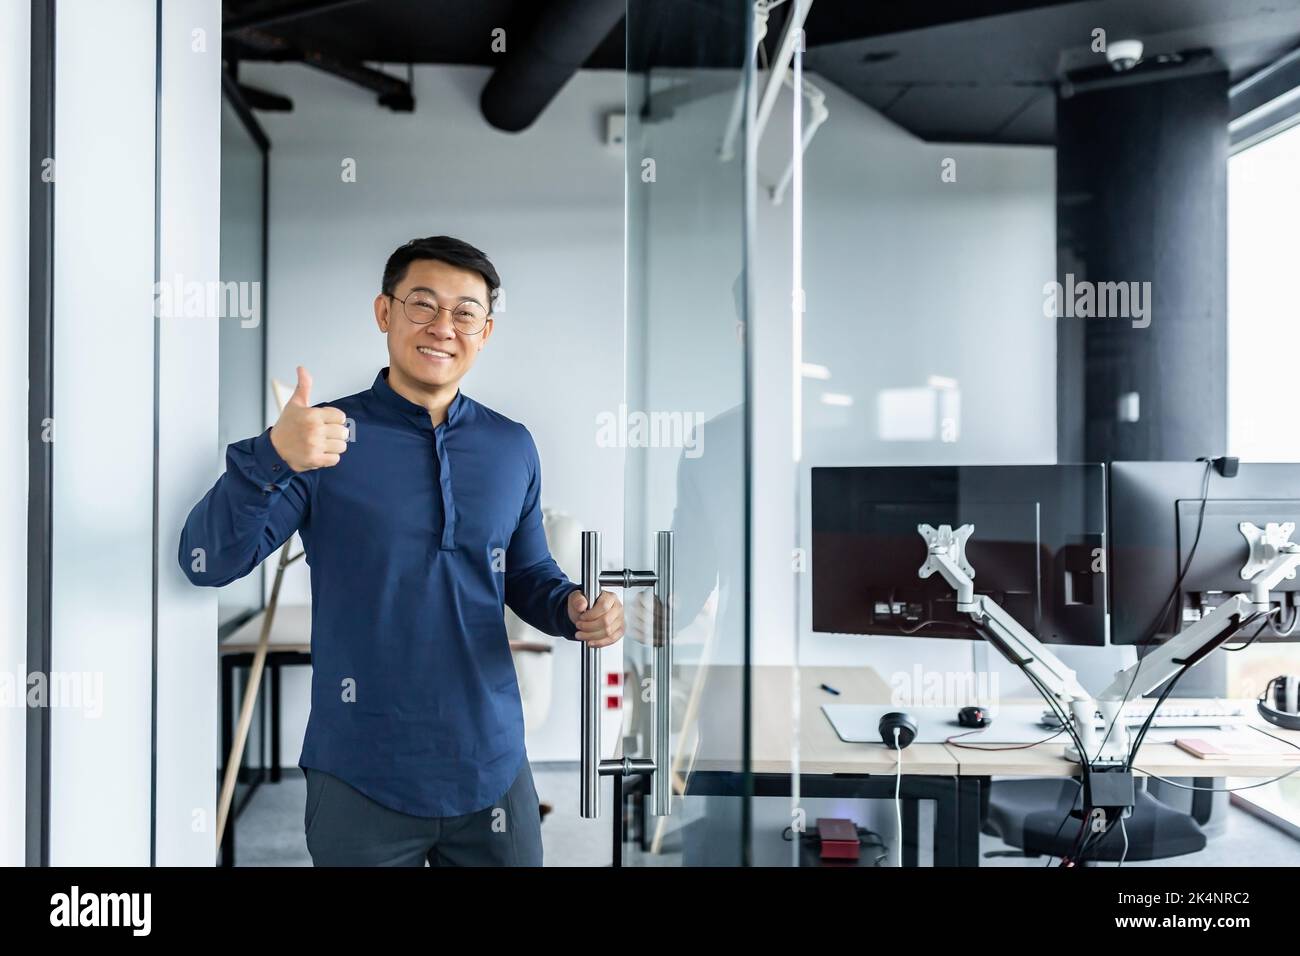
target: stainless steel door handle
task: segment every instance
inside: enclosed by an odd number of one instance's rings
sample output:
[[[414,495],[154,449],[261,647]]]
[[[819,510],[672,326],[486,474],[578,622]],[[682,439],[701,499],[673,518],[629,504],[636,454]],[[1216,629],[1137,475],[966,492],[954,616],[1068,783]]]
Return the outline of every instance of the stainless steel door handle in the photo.
[[[656,572],[653,626],[654,651],[652,671],[652,708],[654,732],[652,749],[656,768],[651,780],[653,813],[658,816],[669,816],[671,796],[670,738],[673,619],[674,567],[674,540],[672,531],[656,532]]]
[[[581,669],[580,816],[591,820],[600,817],[600,776],[616,775],[650,774],[654,815],[669,815],[671,806],[670,751],[671,682],[673,619],[672,615],[674,532],[656,532],[656,566],[654,571],[601,571],[601,533],[587,530],[582,533],[581,587],[589,607],[595,604],[602,587],[654,588],[652,691],[652,758],[600,759],[601,684],[600,649],[583,645]]]
[[[600,648],[592,648],[584,643],[581,652],[581,668],[580,815],[584,818],[594,819],[599,817],[600,794],[598,769],[600,760]],[[581,578],[582,590],[589,608],[595,604],[600,592],[601,537],[599,532],[582,532],[582,563]]]

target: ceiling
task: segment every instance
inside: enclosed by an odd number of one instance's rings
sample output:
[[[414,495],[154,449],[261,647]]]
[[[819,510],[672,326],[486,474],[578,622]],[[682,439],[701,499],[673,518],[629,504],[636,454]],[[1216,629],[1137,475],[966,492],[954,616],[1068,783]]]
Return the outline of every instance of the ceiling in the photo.
[[[806,66],[924,139],[965,142],[1052,143],[1058,87],[1116,81],[1101,55],[1090,50],[1094,28],[1105,28],[1108,40],[1138,37],[1147,45],[1144,60],[1124,81],[1197,69],[1225,68],[1235,81],[1300,45],[1300,0],[911,0],[889,3],[861,0],[815,0],[806,19]],[[642,0],[632,5],[633,28],[629,32],[622,0],[226,0],[224,37],[226,60],[299,61],[374,89],[381,104],[397,110],[416,108],[404,79],[365,64],[441,63],[497,67],[483,103],[486,118],[502,128],[522,129],[534,120],[575,69],[737,66],[743,54],[743,0]],[[793,3],[774,9],[765,46],[773,51]],[[253,109],[289,105],[262,91],[248,91]],[[505,29],[507,52],[494,52],[490,41],[496,28]],[[585,37],[574,40],[574,24],[590,24]]]
[[[822,42],[810,17],[805,68],[820,74],[922,138],[942,141],[1051,144],[1054,140],[1055,103],[1059,83],[1072,80],[1078,87],[1115,80],[1115,73],[1091,47],[1093,29],[1105,28],[1107,41],[1135,38],[1145,41],[1144,61],[1126,80],[1203,68],[1208,64],[1226,68],[1233,82],[1254,72],[1300,45],[1300,0],[1084,0],[856,40]],[[1160,55],[1179,55],[1183,64],[1156,62]]]
[[[347,61],[362,62],[468,64],[491,65],[496,57],[489,45],[493,28],[505,28],[508,35],[530,31],[547,4],[499,0],[357,0],[350,2],[288,3],[283,0],[224,0],[227,51],[242,59],[300,59],[304,51],[320,50]],[[254,27],[231,31],[231,21],[240,17],[256,19]],[[282,19],[264,19],[283,9],[296,13]],[[268,43],[264,38],[273,38],[279,45]]]

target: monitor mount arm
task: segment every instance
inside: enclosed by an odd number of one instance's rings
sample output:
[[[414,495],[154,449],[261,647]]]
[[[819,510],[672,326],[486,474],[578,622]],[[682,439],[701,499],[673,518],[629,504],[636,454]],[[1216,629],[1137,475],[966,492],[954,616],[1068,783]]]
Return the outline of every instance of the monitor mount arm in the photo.
[[[1065,709],[1073,715],[1076,731],[1087,754],[1097,753],[1092,762],[1109,762],[1107,755],[1127,758],[1127,748],[1119,748],[1120,741],[1106,741],[1106,754],[1098,753],[1094,716],[1098,705],[1071,669],[990,597],[974,593],[974,570],[965,557],[965,544],[975,529],[972,524],[962,525],[955,530],[946,524],[936,529],[925,523],[917,528],[927,545],[927,559],[917,573],[924,579],[938,572],[957,591],[957,611],[969,615],[982,635],[1007,659],[1024,670]],[[1077,760],[1080,756],[1072,745],[1067,750],[1067,758]]]
[[[924,579],[937,572],[957,591],[957,610],[970,616],[984,637],[1008,660],[1025,670],[1048,693],[1070,711],[1084,753],[1069,745],[1064,756],[1074,762],[1087,755],[1091,766],[1112,766],[1126,762],[1130,745],[1128,730],[1120,714],[1125,699],[1145,694],[1196,663],[1234,635],[1248,617],[1272,611],[1268,593],[1284,579],[1294,579],[1300,564],[1300,544],[1289,541],[1295,523],[1269,523],[1262,529],[1247,521],[1238,525],[1249,547],[1249,557],[1240,574],[1251,590],[1237,594],[1120,673],[1095,700],[1079,682],[1076,674],[993,600],[974,593],[974,570],[965,558],[965,544],[975,529],[973,525],[931,527],[925,523],[917,527],[927,546],[927,559],[917,573]],[[1099,742],[1094,720],[1099,710],[1106,732]]]
[[[1272,612],[1269,593],[1284,580],[1295,578],[1300,564],[1300,544],[1289,540],[1295,528],[1294,522],[1267,523],[1263,529],[1249,522],[1240,522],[1239,528],[1249,547],[1249,556],[1239,575],[1249,583],[1249,591],[1234,594],[1208,614],[1188,626],[1132,665],[1116,674],[1114,681],[1098,696],[1099,705],[1104,708],[1112,701],[1121,702],[1127,697],[1144,695],[1174,676],[1186,666],[1195,664],[1221,644],[1230,639],[1251,616]]]

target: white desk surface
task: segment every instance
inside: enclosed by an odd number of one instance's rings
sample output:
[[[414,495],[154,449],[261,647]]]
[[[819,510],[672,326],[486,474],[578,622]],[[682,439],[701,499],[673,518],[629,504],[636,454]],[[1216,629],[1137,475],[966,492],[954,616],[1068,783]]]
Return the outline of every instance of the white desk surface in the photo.
[[[799,770],[803,774],[856,773],[895,773],[897,754],[882,743],[848,743],[840,739],[820,707],[824,704],[884,704],[890,702],[890,688],[873,669],[857,667],[801,667],[800,678]],[[1079,765],[1064,759],[1065,739],[1018,749],[981,750],[949,743],[916,743],[902,752],[904,773],[930,775],[1066,777],[1079,774]],[[793,668],[782,666],[755,666],[751,686],[752,712],[752,767],[755,773],[790,773],[793,766]],[[731,665],[708,667],[703,698],[706,724],[695,769],[739,769],[741,667]],[[1137,770],[1168,777],[1273,777],[1297,768],[1300,762],[1271,756],[1203,760],[1176,747],[1165,730],[1154,740],[1154,729],[1134,762]],[[1266,731],[1300,746],[1300,732],[1283,731],[1252,715],[1246,729]],[[1179,734],[1212,739],[1220,731],[1196,729]],[[699,673],[683,668],[676,679],[689,682]],[[823,682],[842,692],[836,697],[819,688]],[[1005,703],[1032,704],[1030,700]],[[960,743],[975,744],[973,737]]]
[[[289,651],[310,652],[311,622],[311,605],[290,605],[282,604],[277,607],[268,642],[268,649],[274,651]],[[219,645],[219,654],[254,653],[258,647],[265,611],[256,614],[224,639]]]

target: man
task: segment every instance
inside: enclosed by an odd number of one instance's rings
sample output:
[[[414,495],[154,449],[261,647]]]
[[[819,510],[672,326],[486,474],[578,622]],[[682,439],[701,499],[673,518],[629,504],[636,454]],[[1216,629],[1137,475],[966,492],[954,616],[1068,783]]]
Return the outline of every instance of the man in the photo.
[[[440,236],[409,241],[390,256],[373,309],[379,330],[386,335],[389,361],[369,389],[325,405],[310,405],[311,377],[299,366],[297,389],[272,429],[228,447],[225,472],[188,517],[179,545],[179,562],[192,583],[219,587],[248,573],[298,530],[312,571],[312,707],[299,763],[307,777],[306,838],[315,865],[541,865],[539,804],[525,750],[521,703],[504,621],[504,605],[540,631],[600,647],[619,641],[624,629],[622,605],[607,591],[591,606],[550,555],[542,524],[540,458],[528,429],[466,396],[459,387],[493,330],[492,306],[501,281],[483,252],[459,240]]]

